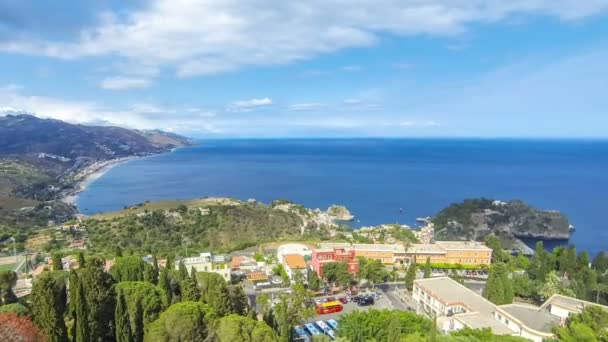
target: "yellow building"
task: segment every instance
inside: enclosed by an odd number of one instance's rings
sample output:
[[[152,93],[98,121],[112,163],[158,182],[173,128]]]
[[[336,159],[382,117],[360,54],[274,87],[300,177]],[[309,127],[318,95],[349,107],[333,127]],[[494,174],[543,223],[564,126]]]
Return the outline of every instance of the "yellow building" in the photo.
[[[432,263],[443,263],[469,265],[490,265],[492,256],[492,250],[483,243],[470,241],[438,241],[433,244],[414,244],[408,249],[406,253],[408,261],[413,261],[417,263],[424,263],[428,257]]]
[[[431,263],[446,263],[446,256],[447,252],[437,244],[413,244],[406,250],[406,261],[409,263],[413,262],[418,263],[425,263],[428,257]]]
[[[434,243],[422,244],[411,244],[406,251],[404,245],[400,244],[359,244],[339,243],[324,243],[320,244],[321,248],[339,248],[352,247],[355,251],[355,256],[370,259],[375,259],[380,261],[386,265],[400,264],[413,262],[420,263],[425,263],[428,257],[432,263],[443,263],[469,265],[490,265],[492,256],[492,250],[482,243],[470,241],[438,241]]]
[[[492,250],[484,244],[479,242],[465,241],[437,241],[435,244],[443,248],[446,252],[446,263],[469,265],[488,265],[491,263],[492,255]]]
[[[394,264],[396,260],[395,257],[396,254],[403,253],[404,249],[403,245],[391,244],[353,244],[353,248],[355,249],[355,255],[358,257],[362,257],[368,259],[373,259],[378,260],[384,264]]]

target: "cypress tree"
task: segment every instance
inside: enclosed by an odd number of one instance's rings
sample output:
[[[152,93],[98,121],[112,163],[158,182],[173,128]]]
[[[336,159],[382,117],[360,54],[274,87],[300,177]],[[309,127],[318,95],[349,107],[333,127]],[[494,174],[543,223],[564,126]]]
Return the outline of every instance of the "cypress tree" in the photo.
[[[424,278],[430,278],[431,274],[431,266],[430,257],[427,257],[425,266],[424,271]]]
[[[486,285],[483,291],[483,296],[492,302],[498,305],[512,303],[514,293],[512,281],[509,277],[509,272],[507,266],[503,263],[497,263],[492,266]]]
[[[201,297],[196,276],[196,268],[192,267],[190,276],[186,276],[184,280],[182,280],[180,284],[182,295],[182,301],[199,301]],[[182,268],[183,263],[180,263],[180,273],[182,272]],[[185,265],[183,267],[185,270]]]
[[[115,300],[114,283],[111,275],[107,273],[103,270],[103,261],[94,257],[88,263],[87,267],[78,271],[79,277],[79,286],[82,286],[84,297],[80,297],[79,306],[83,303],[87,306],[85,313],[87,318],[88,328],[87,332],[89,341],[105,341],[114,340],[114,324]],[[77,314],[79,320],[83,318]]]
[[[81,252],[79,252],[77,256],[77,257],[79,268],[84,268],[85,266],[85,261],[84,254]]]
[[[117,302],[115,312],[116,336],[116,342],[133,342],[133,339],[131,331],[131,327],[127,305],[125,301],[124,294],[120,290],[117,297]]]
[[[415,278],[416,280],[417,269],[417,265],[415,261],[412,261],[407,271],[405,281],[406,286],[409,291],[412,291],[414,282]]]
[[[172,291],[171,289],[169,276],[167,267],[163,267],[160,273],[159,278],[158,286],[164,291],[167,298],[167,302],[169,306],[172,302]]]
[[[134,341],[137,342],[142,342],[144,339],[144,323],[143,318],[144,316],[142,306],[142,302],[137,300],[136,304],[134,320],[134,325],[136,328],[134,332],[133,331]]]
[[[230,298],[229,292],[225,282],[216,284],[211,290],[209,294],[209,303],[210,305],[220,317],[226,316],[232,313],[232,304]]]
[[[167,256],[166,261],[165,268],[172,269],[173,269],[173,260],[171,256]]]
[[[63,256],[59,253],[55,253],[52,258],[52,262],[53,270],[55,271],[59,271],[63,270],[62,257]]]
[[[67,341],[67,329],[63,317],[66,310],[66,293],[65,282],[55,278],[52,273],[46,272],[35,281],[31,294],[33,322],[44,332],[50,342],[60,342]]]
[[[76,289],[74,308],[75,306],[75,342],[86,342],[90,341],[89,328],[88,314],[85,296],[84,286],[80,280],[77,283],[77,289]]]
[[[232,312],[239,315],[246,316],[249,310],[248,299],[243,290],[242,286],[238,285],[232,287],[230,293],[232,308]]]
[[[189,277],[188,271],[183,261],[180,261],[179,264],[179,270],[178,277],[179,275],[179,280],[182,281]]]
[[[153,254],[153,265],[152,265],[157,272],[159,271],[158,259],[157,258],[156,254]]]

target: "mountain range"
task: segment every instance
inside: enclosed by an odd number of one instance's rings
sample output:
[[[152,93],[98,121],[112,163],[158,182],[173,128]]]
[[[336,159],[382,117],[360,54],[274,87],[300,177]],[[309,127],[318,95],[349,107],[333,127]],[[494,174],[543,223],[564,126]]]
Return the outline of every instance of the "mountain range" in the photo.
[[[191,139],[174,134],[161,131],[145,131],[109,126],[91,126],[72,124],[58,120],[41,118],[27,114],[0,116],[0,224],[43,224],[44,220],[56,216],[60,218],[71,214],[76,210],[57,201],[63,195],[75,186],[79,175],[90,168],[101,163],[122,158],[143,156],[160,153],[191,144]],[[38,219],[42,211],[46,212],[42,219]]]

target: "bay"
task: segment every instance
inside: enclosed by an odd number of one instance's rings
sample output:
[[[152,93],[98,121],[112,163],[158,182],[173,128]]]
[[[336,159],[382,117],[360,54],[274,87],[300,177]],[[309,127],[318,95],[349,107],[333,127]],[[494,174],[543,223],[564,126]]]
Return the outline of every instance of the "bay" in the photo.
[[[402,223],[415,225],[417,217],[431,216],[451,203],[474,197],[486,197],[504,200],[519,199],[539,208],[557,210],[566,214],[577,229],[569,241],[593,254],[608,249],[608,226],[606,218],[608,211],[608,140],[435,139],[241,139],[237,140],[203,140],[194,146],[129,162],[115,167],[91,184],[78,198],[77,205],[84,214],[115,210],[149,200],[186,199],[208,196],[225,196],[246,200],[252,197],[267,204],[274,199],[286,198],[312,208],[326,208],[332,204],[346,205],[357,217],[355,224],[360,226],[387,223]]]

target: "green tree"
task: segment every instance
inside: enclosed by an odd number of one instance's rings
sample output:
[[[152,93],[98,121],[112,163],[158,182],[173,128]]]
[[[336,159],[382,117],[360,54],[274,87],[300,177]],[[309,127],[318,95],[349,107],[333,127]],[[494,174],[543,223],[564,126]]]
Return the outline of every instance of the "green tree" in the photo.
[[[372,286],[376,284],[376,283],[380,283],[386,280],[389,275],[384,266],[379,260],[373,259],[366,259],[360,267],[360,276],[368,281],[372,283]]]
[[[502,247],[502,243],[499,238],[495,235],[491,234],[486,236],[484,240],[485,244],[492,250],[492,263],[501,262],[505,263],[509,262],[510,257],[508,253],[504,251]]]
[[[544,249],[544,245],[542,241],[536,243],[535,253],[530,262],[530,268],[528,269],[528,273],[532,279],[542,282],[545,280],[546,275],[550,272],[555,269],[555,259],[554,254],[548,252]]]
[[[554,329],[554,332],[560,341],[569,342],[581,342],[608,341],[608,311],[596,306],[587,306],[580,314],[569,317],[565,327],[559,327]]]
[[[200,293],[196,283],[194,279],[189,276],[185,276],[187,277],[181,281],[180,286],[182,298],[183,301],[196,301],[200,300]]]
[[[117,245],[114,250],[115,257],[118,258],[123,256],[122,248],[118,245]]]
[[[536,296],[538,292],[534,283],[527,274],[523,273],[524,274],[514,274],[512,277],[513,289],[514,295],[521,298],[530,299]]]
[[[231,342],[235,341],[250,342],[273,342],[278,341],[278,338],[274,331],[265,323],[256,321],[249,318],[233,314],[228,316],[224,317],[219,320],[215,334],[215,340],[219,342]]]
[[[592,265],[592,266],[597,272],[601,273],[605,273],[608,269],[608,256],[606,252],[602,251],[594,258]]]
[[[111,276],[103,270],[103,261],[99,259],[94,258],[89,261],[87,268],[76,270],[78,287],[78,296],[76,304],[75,302],[76,321],[79,326],[88,325],[83,329],[77,329],[77,335],[84,339],[77,341],[93,341],[114,340],[114,315],[115,301],[114,282]],[[85,335],[78,335],[79,331],[86,333]],[[72,288],[71,282],[69,287]]]
[[[54,253],[52,257],[52,262],[53,270],[55,271],[59,271],[63,270],[62,255],[61,253]]]
[[[405,281],[406,286],[409,291],[412,291],[413,289],[414,280],[416,279],[417,271],[417,264],[413,261],[412,261],[409,266],[406,274]]]
[[[391,316],[390,322],[388,327],[388,331],[387,342],[399,342],[401,339],[401,328],[400,324],[399,317],[396,313]]]
[[[179,280],[182,281],[187,278],[188,278],[189,274],[187,269],[182,259],[179,263],[178,265],[178,269],[179,273],[178,272],[179,278]]]
[[[241,285],[237,285],[235,286],[230,286],[229,289],[230,298],[232,306],[232,312],[238,315],[246,316],[250,310],[248,302],[248,298],[245,293]]]
[[[487,281],[486,285],[483,291],[483,296],[495,304],[499,305],[512,303],[514,294],[512,281],[509,277],[509,270],[506,264],[498,262],[492,265]]]
[[[75,299],[74,303],[75,311],[74,321],[75,333],[75,342],[86,342],[91,341],[91,338],[89,330],[89,322],[88,318],[89,314],[87,311],[85,290],[82,281],[79,280],[75,283],[71,283],[69,288],[73,289],[72,285],[76,285]]]
[[[430,278],[431,274],[431,266],[430,257],[427,257],[424,270],[424,276],[423,276],[426,280],[426,278]]]
[[[163,267],[159,275],[159,279],[158,286],[163,290],[166,297],[166,300],[168,304],[172,303],[172,292],[170,284],[170,278],[168,269],[165,267]]]
[[[139,256],[127,256],[123,257],[117,257],[114,264],[110,270],[111,273],[116,282],[129,281],[147,281],[154,283],[153,267],[147,263]]]
[[[128,309],[132,335],[135,342],[142,342],[145,329],[152,321],[156,320],[167,305],[164,292],[158,287],[148,282],[121,282],[116,285],[116,292],[123,294]]]
[[[203,303],[197,302],[181,302],[171,306],[164,312],[160,316],[157,320],[151,323],[147,332],[144,337],[144,341],[149,342],[182,342],[187,341],[198,342],[202,342],[207,339],[212,323],[217,317],[213,310]]]
[[[313,290],[314,291],[318,291],[321,287],[323,285],[321,279],[320,279],[315,271],[309,271],[308,274],[308,283],[309,289]]]
[[[394,335],[397,332],[391,328],[398,325],[401,329],[400,333],[402,338],[408,335],[418,333],[426,337],[430,331],[432,326],[432,322],[424,317],[411,312],[395,310],[380,310],[372,309],[367,311],[355,311],[342,315],[337,333],[339,337],[355,342],[374,341],[387,341],[390,333]],[[393,321],[398,319],[398,323]]]
[[[116,342],[132,342],[134,341],[131,330],[131,325],[127,305],[125,301],[124,294],[120,291],[118,291],[117,296],[117,301],[115,311],[116,337]]]
[[[281,341],[288,341],[292,326],[300,324],[314,315],[314,310],[307,305],[311,298],[311,295],[301,282],[296,282],[292,287],[292,295],[280,294],[278,302],[266,316],[266,321],[272,323],[270,324],[277,332]]]
[[[79,268],[84,268],[85,266],[85,258],[83,252],[78,252],[77,256],[77,260],[78,262]]]
[[[346,263],[340,262],[335,262],[333,263],[328,263],[323,265],[323,274],[327,282],[333,284],[338,284],[342,286],[348,286],[353,280],[352,274],[348,272],[348,268]]]
[[[546,275],[544,283],[543,282],[538,291],[538,294],[542,302],[548,299],[555,294],[559,294],[571,296],[574,296],[574,293],[570,290],[566,288],[562,285],[562,282],[559,277],[555,271],[551,271]]]
[[[523,270],[528,270],[530,266],[530,259],[521,253],[518,253],[513,263],[516,269]]]
[[[222,276],[216,273],[208,272],[198,272],[197,277],[201,290],[201,300],[206,303],[215,311],[218,316],[225,316],[232,313],[232,305],[228,289],[225,281]]]
[[[6,270],[4,271],[0,271],[0,292],[1,296],[0,301],[0,305],[5,305],[15,303],[18,301],[17,297],[14,293],[12,289],[16,285],[17,279],[17,275],[14,271],[10,270]]]
[[[31,294],[32,310],[33,321],[43,332],[47,337],[50,342],[61,342],[67,340],[67,331],[64,319],[66,308],[67,296],[66,291],[65,272],[56,271],[54,272],[44,272],[34,283]],[[64,274],[55,274],[55,272],[60,273]]]

